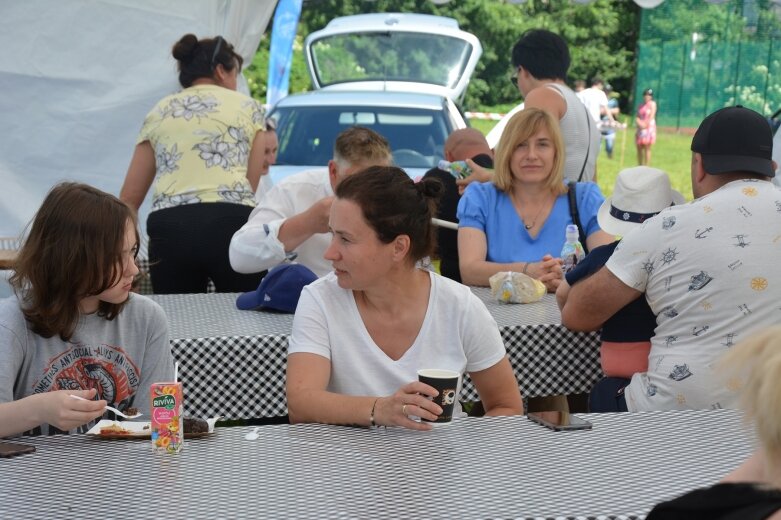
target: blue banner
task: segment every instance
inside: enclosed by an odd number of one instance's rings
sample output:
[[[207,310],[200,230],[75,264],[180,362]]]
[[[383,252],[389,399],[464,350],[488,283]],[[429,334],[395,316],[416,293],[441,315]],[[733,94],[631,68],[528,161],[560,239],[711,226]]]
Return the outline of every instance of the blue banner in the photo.
[[[288,95],[289,81],[295,35],[302,7],[302,0],[279,0],[274,16],[270,48],[267,93],[266,103],[272,106],[281,99]]]

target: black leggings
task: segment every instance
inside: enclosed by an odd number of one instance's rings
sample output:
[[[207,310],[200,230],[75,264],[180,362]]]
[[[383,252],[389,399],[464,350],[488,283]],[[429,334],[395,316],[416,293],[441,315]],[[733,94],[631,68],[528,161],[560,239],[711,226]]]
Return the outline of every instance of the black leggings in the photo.
[[[218,292],[241,292],[255,290],[266,272],[248,275],[236,273],[230,266],[228,252],[231,236],[246,222],[253,207],[237,204],[216,202],[183,205],[151,212],[147,220],[147,232],[149,236],[149,255],[151,280],[155,294],[190,293],[206,292],[208,279],[212,280]]]

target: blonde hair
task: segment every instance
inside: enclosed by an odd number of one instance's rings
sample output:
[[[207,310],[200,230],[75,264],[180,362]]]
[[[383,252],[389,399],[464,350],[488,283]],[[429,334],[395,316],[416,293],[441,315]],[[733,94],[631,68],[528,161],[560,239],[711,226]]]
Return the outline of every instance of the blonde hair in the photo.
[[[534,108],[526,108],[511,117],[504,130],[496,149],[496,154],[494,177],[494,183],[498,189],[510,193],[513,183],[513,174],[511,168],[512,154],[518,146],[529,139],[542,129],[546,129],[550,136],[555,153],[553,166],[545,186],[557,195],[564,193],[568,190],[563,184],[563,174],[565,155],[565,149],[558,122],[552,115],[545,111]]]
[[[774,326],[752,336],[735,346],[720,360],[719,369],[725,376],[728,387],[740,386],[741,400],[747,419],[753,420],[757,434],[770,463],[766,468],[770,481],[777,486],[781,485],[781,408],[781,326]]]

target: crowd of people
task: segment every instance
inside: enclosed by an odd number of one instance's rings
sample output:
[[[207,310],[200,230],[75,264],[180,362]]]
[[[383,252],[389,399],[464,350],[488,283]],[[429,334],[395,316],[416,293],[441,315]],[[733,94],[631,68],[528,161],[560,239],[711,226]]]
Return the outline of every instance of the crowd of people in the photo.
[[[515,80],[527,106],[510,119],[494,152],[477,130],[455,130],[444,146],[445,160],[466,160],[473,174],[459,181],[436,167],[416,182],[393,164],[389,142],[370,128],[351,127],[339,134],[328,166],[291,176],[272,186],[267,172],[276,155],[277,136],[258,102],[234,91],[243,60],[222,37],[200,39],[188,33],[173,48],[183,90],[160,101],[146,116],[119,198],[78,182],[58,184],[50,191],[32,222],[10,281],[16,296],[0,301],[0,434],[83,432],[112,406],[122,411],[148,403],[150,383],[172,379],[173,363],[165,314],[155,302],[132,291],[140,238],[135,212],[154,183],[153,209],[147,224],[152,281],[156,292],[203,292],[208,279],[222,292],[250,291],[257,287],[265,271],[294,262],[309,269],[316,279],[301,291],[289,342],[286,386],[290,421],[427,429],[443,410],[432,399],[438,390],[417,380],[416,370],[431,365],[471,376],[487,415],[523,415],[523,399],[494,319],[468,286],[487,286],[492,275],[510,270],[538,279],[557,297],[564,326],[577,331],[601,330],[601,358],[604,375],[591,392],[590,411],[613,412],[737,407],[742,386],[744,405],[756,420],[762,449],[728,480],[761,483],[772,488],[751,488],[778,507],[779,423],[774,405],[781,394],[774,370],[779,362],[778,329],[763,330],[778,323],[781,276],[774,268],[781,208],[781,194],[773,185],[772,136],[764,117],[744,107],[726,107],[706,117],[692,139],[691,181],[695,200],[687,204],[671,187],[667,173],[647,166],[655,133],[653,92],[646,90],[637,120],[640,166],[620,171],[612,197],[605,199],[595,181],[601,117],[614,120],[599,77],[579,96],[565,84],[570,58],[565,40],[548,30],[525,32],[512,50]],[[576,226],[588,256],[566,274],[559,254],[567,225]],[[718,367],[725,353],[729,368],[742,367],[743,386],[728,382]],[[458,223],[458,232],[434,227],[433,217]],[[442,276],[425,267],[436,253],[441,259]],[[661,508],[689,507],[685,498]]]

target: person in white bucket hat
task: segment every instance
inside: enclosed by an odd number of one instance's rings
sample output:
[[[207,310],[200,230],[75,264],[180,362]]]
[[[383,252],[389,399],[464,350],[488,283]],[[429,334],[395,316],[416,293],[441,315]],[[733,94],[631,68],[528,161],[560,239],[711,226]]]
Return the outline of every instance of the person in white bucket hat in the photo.
[[[685,203],[685,197],[680,193],[672,189],[667,173],[659,169],[646,166],[638,166],[622,170],[618,175],[612,196],[607,198],[599,209],[597,219],[601,228],[608,233],[619,236],[624,236],[648,219],[670,206]]]
[[[592,388],[589,398],[589,412],[612,412],[627,411],[622,389],[628,385],[634,373],[646,371],[656,319],[645,298],[638,298],[622,308],[603,324],[602,328],[600,356],[602,369],[605,377]],[[685,203],[685,198],[680,193],[672,189],[668,175],[660,169],[644,166],[623,169],[618,175],[612,196],[606,199],[598,211],[598,223],[605,232],[622,237],[629,233],[645,221],[670,206]],[[612,243],[596,248],[570,272],[566,274],[556,293],[559,306],[563,311],[570,287],[598,270],[605,264],[619,244],[618,240]]]

